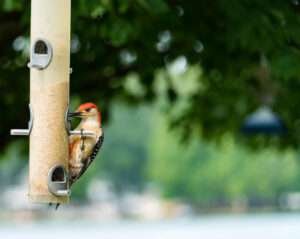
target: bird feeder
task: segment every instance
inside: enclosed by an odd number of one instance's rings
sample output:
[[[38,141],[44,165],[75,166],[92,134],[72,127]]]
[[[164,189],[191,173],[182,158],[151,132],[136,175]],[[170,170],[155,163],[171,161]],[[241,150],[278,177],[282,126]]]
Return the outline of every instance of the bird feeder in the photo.
[[[284,125],[282,120],[278,115],[273,112],[269,106],[261,106],[260,108],[253,113],[248,116],[243,124],[241,129],[243,133],[250,135],[255,134],[275,135],[279,135],[284,133],[286,130],[285,125]]]
[[[30,61],[28,65],[30,69],[30,119],[28,129],[16,130],[11,130],[11,135],[30,135],[30,141],[29,184],[29,197],[32,202],[45,203],[65,203],[69,201],[70,190],[68,183],[68,134],[82,134],[81,132],[70,131],[67,118],[69,101],[70,56],[70,44],[71,0],[31,0],[31,40]],[[88,132],[82,133],[88,136]]]

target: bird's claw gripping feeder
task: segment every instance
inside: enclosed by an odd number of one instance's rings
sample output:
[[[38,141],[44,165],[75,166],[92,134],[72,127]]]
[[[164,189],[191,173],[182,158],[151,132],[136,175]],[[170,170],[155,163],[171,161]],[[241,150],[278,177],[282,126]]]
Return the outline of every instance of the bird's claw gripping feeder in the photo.
[[[29,190],[29,197],[32,202],[57,203],[65,203],[69,201],[70,192],[68,180],[68,157],[69,153],[68,144],[68,135],[73,134],[90,136],[91,132],[83,132],[71,131],[69,126],[68,117],[70,69],[70,36],[71,14],[71,0],[31,0],[31,46],[30,61],[28,65],[30,69],[30,119],[28,129],[17,129],[11,130],[11,135],[26,135],[30,136]]]

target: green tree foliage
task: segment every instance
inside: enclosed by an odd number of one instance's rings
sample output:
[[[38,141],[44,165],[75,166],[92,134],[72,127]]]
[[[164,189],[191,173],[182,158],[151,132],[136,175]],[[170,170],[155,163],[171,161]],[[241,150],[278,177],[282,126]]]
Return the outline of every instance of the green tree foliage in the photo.
[[[189,65],[197,65],[203,69],[202,77],[197,80],[205,87],[190,98],[190,104],[181,113],[170,119],[176,127],[180,127],[187,136],[197,127],[201,126],[201,133],[208,138],[216,138],[228,131],[237,131],[245,116],[259,105],[263,94],[272,94],[274,99],[273,107],[283,118],[289,129],[289,134],[280,140],[285,144],[298,144],[300,125],[298,121],[300,110],[297,106],[299,85],[298,80],[300,59],[298,42],[300,31],[299,5],[297,1],[265,0],[234,0],[230,1],[220,0],[215,1],[193,0],[188,1],[178,0],[77,0],[72,2],[72,32],[73,44],[72,65],[73,69],[71,91],[72,95],[79,95],[82,101],[97,101],[101,106],[107,120],[112,101],[117,98],[134,104],[155,99],[154,76],[158,70],[165,69],[167,64],[180,57],[185,57]],[[27,110],[28,98],[28,70],[25,65],[28,60],[28,52],[30,4],[28,0],[1,0],[0,5],[0,105],[1,112],[0,149],[4,147],[8,141],[8,129],[14,127],[26,127],[28,116]],[[140,94],[133,94],[124,86],[128,74],[135,74],[144,91]],[[172,82],[166,79],[169,100],[172,104],[178,101],[178,94]],[[260,73],[262,55],[267,59],[269,72],[267,81]]]
[[[24,176],[25,178],[24,170],[29,170],[25,161],[27,157],[25,156],[28,150],[24,147],[24,143],[23,141],[19,141],[11,144],[6,149],[0,156],[0,189],[3,190],[11,186],[12,185],[24,182]],[[6,159],[7,160],[2,160],[2,159]]]
[[[147,146],[149,139],[149,135],[151,130],[150,126],[152,126],[151,122],[152,118],[149,109],[145,107],[139,107],[136,109],[132,109],[122,106],[114,106],[113,111],[112,124],[107,127],[105,134],[107,135],[101,158],[102,158],[98,163],[98,169],[101,173],[102,178],[109,180],[112,184],[114,192],[121,193],[125,191],[140,191],[143,187],[146,181],[146,169],[148,158],[149,160]]]
[[[155,122],[156,126],[152,133],[149,150],[149,163],[148,167],[150,179],[157,183],[166,197],[177,198],[182,199],[189,202],[193,205],[204,207],[228,206],[231,202],[245,199],[251,201],[276,205],[280,196],[287,192],[299,190],[299,165],[295,151],[291,150],[278,151],[277,149],[270,147],[254,152],[242,146],[233,139],[229,134],[222,137],[221,141],[218,145],[210,143],[199,142],[195,137],[191,138],[188,146],[181,143],[177,134],[168,130],[166,121],[159,116]]]

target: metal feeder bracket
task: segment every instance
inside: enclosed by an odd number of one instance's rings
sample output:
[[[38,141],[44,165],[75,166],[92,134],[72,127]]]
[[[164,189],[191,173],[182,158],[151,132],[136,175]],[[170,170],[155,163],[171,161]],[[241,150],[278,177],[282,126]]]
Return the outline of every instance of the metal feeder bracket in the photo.
[[[70,196],[71,192],[69,188],[69,182],[68,175],[64,167],[59,165],[60,166],[55,166],[51,168],[48,174],[48,185],[49,193],[50,191],[53,195],[61,197],[64,196]]]
[[[79,130],[71,130],[71,126],[70,119],[68,115],[69,115],[69,110],[67,110],[65,116],[65,126],[68,133],[68,135],[78,135],[88,137],[94,137],[95,135],[93,131]]]
[[[31,107],[29,103],[30,119],[28,123],[28,129],[11,129],[10,134],[10,135],[15,136],[29,136],[31,132],[33,125],[33,112]]]

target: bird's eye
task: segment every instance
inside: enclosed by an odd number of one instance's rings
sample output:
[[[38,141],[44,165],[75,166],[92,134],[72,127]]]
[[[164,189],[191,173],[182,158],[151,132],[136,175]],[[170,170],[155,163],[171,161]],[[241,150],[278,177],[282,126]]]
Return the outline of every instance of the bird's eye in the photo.
[[[86,112],[90,112],[91,110],[91,108],[87,108],[86,111]]]

